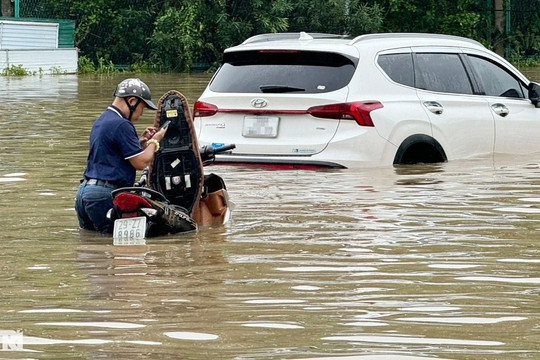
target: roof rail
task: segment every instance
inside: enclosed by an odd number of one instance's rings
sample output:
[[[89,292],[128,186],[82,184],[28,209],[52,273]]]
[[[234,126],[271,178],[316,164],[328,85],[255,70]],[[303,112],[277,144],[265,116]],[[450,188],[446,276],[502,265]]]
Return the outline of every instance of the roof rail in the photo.
[[[441,38],[458,40],[468,42],[476,45],[485,46],[479,42],[475,40],[463,37],[458,36],[441,34],[425,33],[375,33],[373,34],[366,34],[358,36],[351,40],[348,45],[351,45],[363,41],[371,40],[375,39],[396,38],[417,38],[421,37],[426,38],[436,38],[441,39]]]
[[[348,35],[342,35],[322,33],[314,33],[299,32],[295,33],[273,33],[261,34],[253,36],[245,40],[242,44],[246,44],[259,42],[270,41],[284,40],[291,39],[308,40],[326,38],[348,38]]]

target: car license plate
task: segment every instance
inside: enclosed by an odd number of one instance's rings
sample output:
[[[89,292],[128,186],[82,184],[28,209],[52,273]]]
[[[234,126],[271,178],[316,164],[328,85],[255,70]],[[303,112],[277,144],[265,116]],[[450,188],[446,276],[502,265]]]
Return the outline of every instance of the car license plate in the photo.
[[[139,244],[140,240],[145,238],[146,230],[146,217],[142,216],[143,217],[124,218],[120,219],[116,219],[114,223],[113,238],[114,245],[135,245]]]
[[[279,117],[257,116],[245,116],[243,124],[243,131],[242,135],[245,137],[252,137],[273,138],[277,137],[279,121]]]

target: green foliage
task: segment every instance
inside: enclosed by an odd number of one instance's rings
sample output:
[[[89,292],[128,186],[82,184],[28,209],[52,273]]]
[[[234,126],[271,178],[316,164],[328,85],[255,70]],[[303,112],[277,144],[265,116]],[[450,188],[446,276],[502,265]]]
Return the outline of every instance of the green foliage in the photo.
[[[40,7],[42,11],[41,17],[61,18],[76,20],[75,39],[75,46],[79,48],[82,55],[97,63],[101,58],[116,64],[132,64],[143,58],[147,58],[150,52],[148,44],[157,14],[163,4],[158,6],[155,1],[137,0],[90,0],[86,1],[74,0],[40,0]]]
[[[349,14],[346,18],[347,27],[345,31],[349,34],[353,34],[358,35],[368,33],[374,33],[379,32],[382,28],[384,20],[383,9],[377,2],[371,6],[367,5],[362,1],[358,0],[350,2]]]
[[[218,67],[224,49],[237,44],[254,34],[290,31],[324,32],[356,34],[381,30],[383,8],[377,4],[369,5],[360,0],[214,0],[166,0],[160,1],[126,0],[40,0],[39,10],[43,15],[54,18],[76,19],[75,45],[79,48],[82,59],[79,63],[80,72],[110,72],[113,64],[143,71],[157,70],[188,71],[196,64]]]
[[[79,56],[78,61],[78,73],[83,74],[87,74],[94,73],[95,71],[95,67],[93,63],[88,57],[84,56]]]
[[[153,49],[151,55],[151,61],[155,64],[167,67],[173,70],[180,71],[189,71],[190,66],[194,60],[194,56],[200,51],[201,43],[200,31],[201,27],[197,22],[197,10],[194,3],[184,5],[180,10],[170,8],[166,10],[165,14],[156,21],[155,29],[152,38]]]
[[[30,75],[33,73],[23,68],[22,64],[19,65],[12,65],[3,69],[1,74],[4,76],[21,76]]]
[[[519,54],[528,58],[540,56],[540,34],[536,34],[531,32],[523,33],[520,30],[512,35],[509,40],[515,54]]]
[[[61,68],[57,66],[49,68],[52,75],[59,75],[66,74],[66,71],[61,69]],[[43,71],[40,67],[40,74],[44,72]]]
[[[103,59],[104,58],[99,58],[97,64],[96,69],[97,73],[101,74],[108,73],[113,73],[118,71],[112,61]]]
[[[43,75],[44,71],[43,68],[39,68],[38,71],[31,71],[24,68],[23,69],[23,65],[19,64],[20,65],[12,65],[3,69],[0,74],[0,75],[5,76],[17,76],[38,75]],[[52,75],[57,75],[64,74],[67,72],[58,67],[51,67],[49,70]]]
[[[109,74],[119,72],[117,68],[113,63],[102,58],[98,59],[97,63],[95,63],[86,56],[80,56],[78,59],[78,73],[83,74]]]
[[[521,69],[531,67],[536,67],[540,66],[540,62],[538,59],[532,58],[525,58],[516,53],[512,53],[509,61],[516,67]]]
[[[320,32],[357,36],[365,33],[384,32],[424,32],[452,34],[473,38],[489,46],[504,42],[511,47],[512,58],[536,58],[540,50],[540,8],[531,6],[533,0],[513,0],[512,34],[504,34],[493,27],[493,0],[237,0],[40,0],[39,5],[33,9],[26,9],[33,16],[76,20],[75,44],[80,49],[79,72],[107,73],[125,69],[139,72],[158,71],[191,71],[195,64],[213,69],[219,66],[224,48],[238,44],[254,34],[277,32]]]
[[[516,32],[509,40],[511,48],[509,60],[516,66],[520,68],[538,66],[540,65],[540,35],[530,32],[524,33],[520,32]]]
[[[485,28],[481,15],[485,13],[485,0],[459,0],[455,1],[445,0],[441,1],[437,0],[382,0],[380,1],[370,1],[378,4],[387,11],[384,18],[384,30],[392,32],[426,32],[451,34],[476,38]]]
[[[143,62],[138,62],[134,64],[129,65],[127,69],[129,72],[138,73],[150,73],[161,72],[166,71],[166,68],[158,66],[154,64],[154,65],[147,61],[141,61]]]

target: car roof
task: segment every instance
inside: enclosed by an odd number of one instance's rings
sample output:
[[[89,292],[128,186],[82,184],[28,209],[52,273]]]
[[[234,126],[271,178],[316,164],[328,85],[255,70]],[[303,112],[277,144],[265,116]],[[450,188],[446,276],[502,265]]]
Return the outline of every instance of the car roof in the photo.
[[[474,40],[462,37],[450,35],[425,33],[381,33],[361,35],[352,39],[345,35],[300,32],[298,33],[278,33],[262,34],[251,37],[245,40],[242,44],[226,49],[225,52],[236,51],[268,49],[293,49],[319,51],[330,50],[354,56],[358,56],[358,50],[365,47],[376,51],[393,48],[419,46],[441,46],[464,47],[480,49],[485,50],[486,48],[480,43]]]

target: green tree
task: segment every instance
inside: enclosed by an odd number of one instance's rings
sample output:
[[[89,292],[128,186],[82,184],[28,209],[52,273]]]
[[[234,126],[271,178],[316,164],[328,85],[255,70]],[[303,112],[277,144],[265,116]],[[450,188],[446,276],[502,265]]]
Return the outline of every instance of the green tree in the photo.
[[[427,32],[453,34],[472,37],[478,37],[485,29],[485,24],[481,20],[486,11],[486,0],[481,0],[368,0],[363,3],[375,4],[384,9],[384,24],[381,30],[391,32]]]
[[[354,35],[376,32],[426,32],[452,34],[474,38],[486,44],[503,42],[512,44],[513,55],[536,57],[540,47],[540,7],[531,5],[539,0],[512,0],[513,18],[511,35],[504,33],[493,25],[495,0],[284,0],[73,0],[39,0],[38,6],[31,8],[22,6],[29,15],[38,17],[61,18],[76,20],[75,44],[84,56],[97,64],[144,64],[152,68],[179,71],[188,71],[194,63],[219,64],[224,49],[240,43],[252,35],[275,32],[297,32],[302,31]],[[498,4],[509,0],[496,0]]]
[[[165,14],[157,19],[151,42],[152,46],[151,57],[151,62],[169,69],[179,71],[188,71],[196,55],[200,50],[202,41],[200,32],[202,27],[197,18],[197,9],[194,3],[185,4],[179,9],[170,8],[166,10]]]
[[[76,20],[75,45],[81,50],[81,54],[97,62],[100,58],[119,64],[126,64],[133,63],[148,56],[150,52],[149,42],[154,26],[155,18],[161,9],[156,1],[134,0],[127,1],[113,0],[93,0],[89,1],[71,0],[40,0],[41,17],[62,18]]]
[[[213,1],[198,0],[187,2],[178,1],[169,3],[169,7],[164,14],[158,17],[152,39],[152,50],[151,59],[152,63],[157,63],[174,70],[187,71],[193,63],[200,63],[215,64],[220,59],[225,48],[237,44],[253,34],[269,32],[278,32],[287,30],[287,19],[285,15],[292,9],[291,0],[280,0],[269,2],[264,0],[248,1],[244,0],[228,1],[221,0]]]
[[[367,33],[371,33],[380,32],[382,28],[384,20],[383,13],[384,10],[382,6],[377,3],[370,5],[361,0],[351,0],[347,9],[345,22],[347,23],[346,32],[352,35],[359,35]]]

